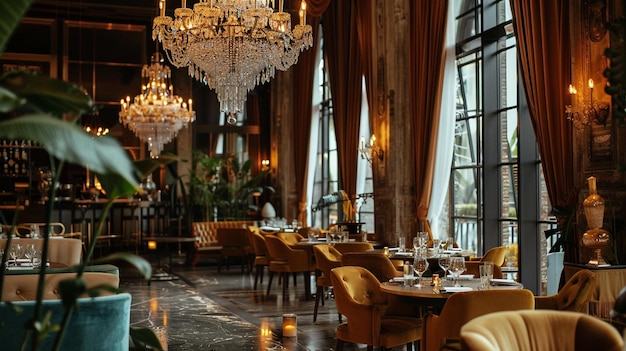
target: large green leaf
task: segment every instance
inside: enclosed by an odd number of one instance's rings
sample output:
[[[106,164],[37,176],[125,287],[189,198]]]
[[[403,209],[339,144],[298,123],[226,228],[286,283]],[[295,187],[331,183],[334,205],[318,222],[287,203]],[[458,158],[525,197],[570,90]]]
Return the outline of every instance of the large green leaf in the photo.
[[[95,138],[90,134],[85,132],[79,126],[42,114],[32,114],[0,122],[0,139],[23,139],[37,142],[52,155],[62,161],[87,167],[92,171],[102,176],[115,175],[118,182],[129,183],[125,186],[139,189],[134,166],[126,152],[114,138],[108,136]]]
[[[16,70],[7,73],[0,77],[0,91],[0,112],[7,112],[12,110],[19,106],[21,111],[30,112],[36,111],[60,116],[66,113],[75,114],[80,114],[84,112],[91,111],[93,107],[91,98],[81,88],[74,84],[57,79],[39,75],[28,71],[20,70]]]
[[[30,6],[32,0],[4,0],[0,2],[0,54],[4,52],[5,47],[11,35]]]

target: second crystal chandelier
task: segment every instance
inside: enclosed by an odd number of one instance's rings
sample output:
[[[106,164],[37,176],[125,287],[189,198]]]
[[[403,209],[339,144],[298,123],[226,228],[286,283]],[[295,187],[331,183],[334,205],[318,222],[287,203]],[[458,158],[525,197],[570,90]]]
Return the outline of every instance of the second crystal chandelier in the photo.
[[[188,67],[188,73],[197,80],[216,90],[221,110],[226,113],[230,124],[236,123],[236,114],[242,111],[248,93],[257,85],[267,82],[274,77],[276,69],[284,71],[297,62],[299,53],[312,45],[312,27],[306,24],[306,3],[302,1],[299,13],[300,21],[291,31],[291,14],[283,12],[283,0],[279,0],[278,11],[274,13],[272,0],[201,0],[191,8],[186,8],[186,0],[182,0],[182,7],[175,9],[174,18],[165,15],[165,0],[159,0],[160,15],[153,19],[153,39],[161,42],[171,63],[177,67]]]

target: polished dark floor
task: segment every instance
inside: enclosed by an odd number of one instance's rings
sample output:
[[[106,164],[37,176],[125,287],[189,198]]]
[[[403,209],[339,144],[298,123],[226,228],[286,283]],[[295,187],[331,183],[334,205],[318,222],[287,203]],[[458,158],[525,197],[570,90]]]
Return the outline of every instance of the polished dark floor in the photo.
[[[282,300],[281,287],[275,278],[269,297],[265,294],[268,281],[267,273],[262,284],[253,290],[254,275],[241,272],[240,266],[223,267],[219,273],[215,262],[201,260],[194,269],[184,265],[182,260],[173,259],[172,272],[176,279],[168,281],[153,281],[148,284],[127,268],[122,268],[121,287],[132,295],[131,325],[160,327],[165,325],[169,351],[186,350],[232,351],[255,350],[335,350],[335,327],[339,324],[335,301],[331,298],[326,300],[324,306],[320,306],[317,321],[313,323],[314,299],[305,301],[303,277],[299,275],[296,288],[291,279],[287,301]],[[282,316],[285,312],[297,314],[298,334],[295,338],[282,338]],[[345,351],[366,350],[366,345],[344,344]],[[314,277],[311,277],[311,285],[315,286]]]

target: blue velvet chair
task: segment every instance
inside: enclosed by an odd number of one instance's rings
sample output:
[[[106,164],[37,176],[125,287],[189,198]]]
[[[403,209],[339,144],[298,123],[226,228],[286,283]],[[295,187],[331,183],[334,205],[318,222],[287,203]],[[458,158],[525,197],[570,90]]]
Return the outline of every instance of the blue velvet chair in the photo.
[[[78,308],[74,311],[61,343],[60,350],[121,351],[128,351],[129,345],[130,311],[131,295],[127,293],[91,298],[78,298]],[[0,303],[0,337],[2,350],[19,350],[25,333],[25,325],[34,315],[35,301],[20,301],[9,304],[5,303]],[[63,316],[64,310],[61,300],[44,300],[43,305],[43,315],[51,311],[53,324],[60,324]],[[41,350],[51,350],[57,332],[51,332],[42,343]],[[30,340],[28,345],[26,349],[30,349]]]

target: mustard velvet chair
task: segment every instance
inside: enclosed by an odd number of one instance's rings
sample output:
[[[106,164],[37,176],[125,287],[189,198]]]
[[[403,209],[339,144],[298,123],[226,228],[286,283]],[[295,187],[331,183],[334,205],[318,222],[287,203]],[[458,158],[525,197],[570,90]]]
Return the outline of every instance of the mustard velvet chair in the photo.
[[[514,351],[585,351],[589,350],[620,351],[623,347],[623,339],[614,327],[608,323],[585,314],[567,311],[535,311],[508,311],[494,313],[477,318],[467,323],[461,330],[461,342],[462,350],[471,351],[497,351],[501,350]]]
[[[548,296],[535,296],[535,309],[541,309],[560,310],[565,311],[582,312],[587,313],[588,304],[592,297],[596,288],[596,277],[594,273],[589,270],[580,270],[574,274],[556,294]]]
[[[315,270],[315,266],[311,265],[311,261],[308,254],[303,250],[292,249],[289,245],[279,238],[275,236],[267,235],[265,240],[270,258],[269,267],[270,275],[266,295],[269,296],[274,273],[281,273],[283,287],[282,288],[282,298],[286,301],[287,295],[288,277],[290,273],[302,273],[304,277],[305,289],[305,296],[307,300],[311,297],[310,280],[310,273]],[[294,278],[294,286],[295,284],[295,276]]]
[[[285,232],[280,232],[275,235],[278,237],[287,243],[287,244],[293,246],[305,238],[300,234],[298,233]]]
[[[534,309],[534,296],[530,290],[523,289],[497,290],[459,292],[454,293],[447,299],[440,315],[428,314],[424,317],[421,345],[424,346],[419,351],[438,351],[451,340],[459,341],[461,327],[469,321],[479,316],[494,312],[512,310]]]
[[[403,345],[410,351],[414,342],[419,340],[421,336],[421,318],[388,315],[386,311],[390,308],[388,295],[380,291],[378,279],[365,268],[356,266],[342,266],[331,270],[331,279],[338,311],[347,318],[347,322],[340,324],[336,329],[337,342],[335,350],[341,351],[345,342],[368,345],[368,351],[375,347],[379,347],[384,350]]]
[[[339,243],[334,244],[335,249],[343,254],[351,252],[365,252],[373,249],[373,245],[368,242],[343,242]]]
[[[494,266],[498,266],[501,267],[504,263],[506,256],[507,249],[506,246],[500,246],[489,249],[483,256],[474,257],[469,261],[480,261],[478,262],[490,261],[494,263]]]
[[[386,282],[394,278],[403,276],[403,272],[399,271],[390,259],[382,253],[347,253],[342,255],[342,266],[358,266],[366,268],[369,271],[381,282]]]
[[[269,266],[269,261],[270,261],[267,248],[265,241],[265,237],[257,231],[249,231],[248,236],[253,249],[254,259],[252,264],[255,270],[254,284],[253,288],[256,290],[259,281],[263,284],[263,277],[265,268]]]
[[[332,286],[330,275],[330,271],[334,268],[341,266],[341,260],[342,254],[331,245],[327,244],[320,244],[313,246],[313,251],[316,264],[316,268],[320,273],[316,279],[316,298],[314,308],[313,323],[317,320],[318,309],[320,300],[324,306],[325,289]],[[338,314],[339,321],[341,322],[341,314]]]

